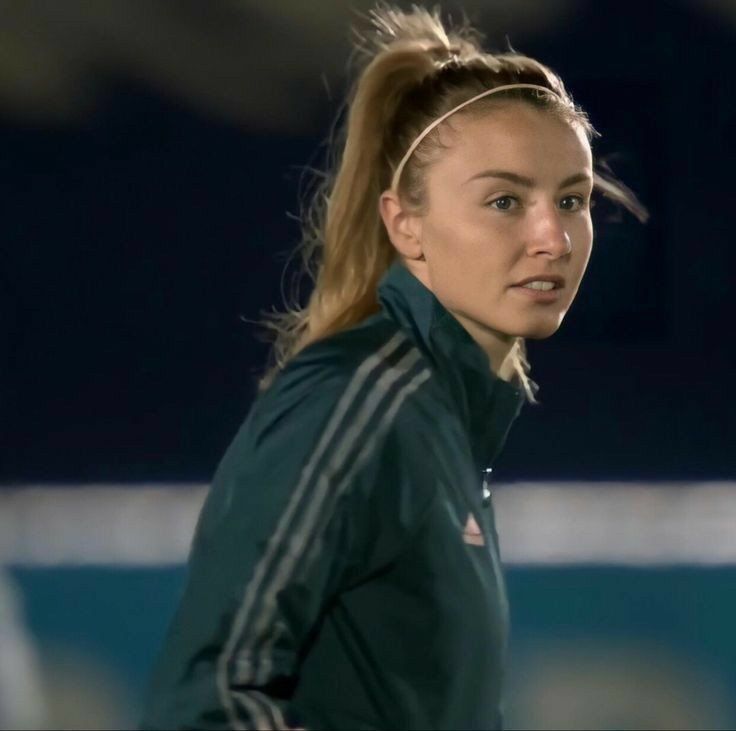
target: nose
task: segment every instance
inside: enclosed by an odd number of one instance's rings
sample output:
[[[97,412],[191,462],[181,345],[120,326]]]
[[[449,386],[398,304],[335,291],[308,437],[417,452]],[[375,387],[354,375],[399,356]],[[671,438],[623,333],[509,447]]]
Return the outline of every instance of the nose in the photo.
[[[572,243],[563,218],[564,212],[559,211],[554,205],[544,205],[543,210],[539,210],[534,220],[533,229],[530,235],[528,250],[530,255],[546,254],[555,259],[565,256],[572,251]]]

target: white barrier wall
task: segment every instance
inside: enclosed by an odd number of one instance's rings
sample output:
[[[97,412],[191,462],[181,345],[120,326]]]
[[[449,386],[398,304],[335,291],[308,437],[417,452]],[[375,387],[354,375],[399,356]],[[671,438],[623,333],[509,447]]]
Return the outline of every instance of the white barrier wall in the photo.
[[[736,565],[736,482],[691,483],[499,483],[492,490],[503,560],[508,565],[549,565],[600,564],[643,566],[652,565]],[[80,565],[165,566],[185,563],[196,520],[208,487],[201,484],[142,485],[28,486],[0,489],[0,564],[23,566],[71,566]]]

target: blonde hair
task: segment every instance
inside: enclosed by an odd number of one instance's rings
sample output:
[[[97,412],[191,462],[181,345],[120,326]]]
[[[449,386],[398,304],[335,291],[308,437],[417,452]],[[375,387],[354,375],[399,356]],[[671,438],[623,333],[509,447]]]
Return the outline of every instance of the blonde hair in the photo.
[[[599,134],[569,95],[560,79],[548,66],[514,51],[493,54],[482,51],[481,34],[465,21],[449,31],[443,24],[438,7],[431,12],[414,5],[409,13],[381,2],[370,13],[370,28],[367,32],[354,31],[357,42],[350,62],[357,63],[358,73],[344,103],[348,113],[343,127],[333,134],[332,169],[323,178],[302,218],[303,238],[296,250],[302,254],[302,272],[311,278],[314,286],[306,306],[263,316],[260,326],[276,331],[269,365],[258,383],[258,392],[266,390],[286,364],[310,344],[353,326],[380,310],[376,288],[384,273],[399,256],[386,231],[378,209],[379,195],[390,186],[393,171],[416,136],[431,122],[459,104],[486,89],[510,83],[534,83],[553,89],[559,96],[516,88],[476,101],[457,114],[481,114],[499,103],[512,99],[536,106],[584,129],[589,142]],[[440,153],[439,126],[423,140],[405,166],[399,187],[400,198],[419,213],[426,209],[425,170]],[[628,188],[613,178],[594,172],[594,188],[644,221],[648,214]],[[504,366],[505,376],[516,375],[529,401],[537,403],[533,395],[538,387],[530,378],[524,338],[518,336]]]

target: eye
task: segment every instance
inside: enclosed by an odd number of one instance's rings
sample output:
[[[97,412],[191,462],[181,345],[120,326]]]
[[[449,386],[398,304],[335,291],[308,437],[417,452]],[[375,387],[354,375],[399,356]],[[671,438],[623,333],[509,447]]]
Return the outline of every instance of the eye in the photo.
[[[572,211],[577,210],[581,210],[586,208],[586,200],[583,196],[577,195],[572,195],[564,197],[563,201],[572,199],[579,201],[579,207],[576,209],[568,208],[564,208],[564,210]],[[591,206],[594,205],[591,201]]]
[[[518,200],[516,197],[506,195],[498,198],[491,201],[486,205],[491,206],[501,201]],[[495,210],[500,210],[504,211],[511,210],[507,207],[500,207]]]
[[[586,202],[586,198],[580,195],[572,195],[564,197],[562,201],[573,200],[577,200],[579,204],[577,208],[567,207],[562,206],[564,211],[574,212],[585,209],[587,207],[591,208],[595,205],[595,201],[591,200]],[[486,205],[490,207],[492,206],[501,211],[508,211],[513,209],[508,204],[509,201],[519,201],[515,196],[505,195],[488,202]],[[500,204],[497,208],[495,204]]]

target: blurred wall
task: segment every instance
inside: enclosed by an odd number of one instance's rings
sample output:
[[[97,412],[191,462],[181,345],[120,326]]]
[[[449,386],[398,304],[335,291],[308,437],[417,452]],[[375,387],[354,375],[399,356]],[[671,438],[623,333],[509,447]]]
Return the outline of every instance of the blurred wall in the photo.
[[[732,630],[736,573],[733,567],[703,571],[681,566],[658,570],[615,567],[512,567],[507,576],[512,613],[512,635],[506,705],[507,729],[732,729],[736,723],[736,637]],[[50,728],[133,728],[139,718],[148,675],[184,581],[183,568],[59,568],[55,569],[16,569],[12,575],[24,592],[27,620],[43,658],[45,700]]]

